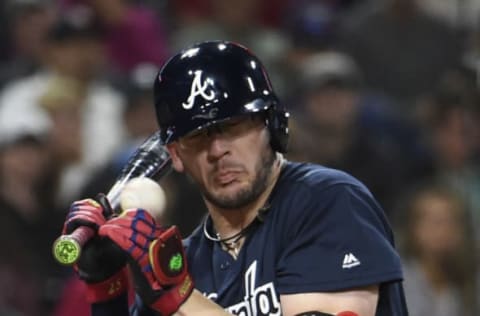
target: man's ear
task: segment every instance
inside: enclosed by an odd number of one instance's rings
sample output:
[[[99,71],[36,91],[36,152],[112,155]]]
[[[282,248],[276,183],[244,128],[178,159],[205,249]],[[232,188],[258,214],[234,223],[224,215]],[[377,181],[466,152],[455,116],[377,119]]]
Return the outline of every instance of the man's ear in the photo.
[[[178,148],[176,143],[171,143],[166,145],[168,151],[170,155],[172,162],[172,167],[178,172],[182,172],[184,171],[184,167],[183,163],[180,158],[177,150]]]

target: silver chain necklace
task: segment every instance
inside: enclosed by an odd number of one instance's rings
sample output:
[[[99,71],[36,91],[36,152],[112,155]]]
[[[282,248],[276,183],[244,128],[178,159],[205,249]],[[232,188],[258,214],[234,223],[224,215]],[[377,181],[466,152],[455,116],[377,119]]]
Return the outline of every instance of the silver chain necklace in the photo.
[[[220,243],[227,251],[232,252],[232,256],[236,259],[238,256],[240,250],[241,242],[242,238],[246,236],[255,225],[255,224],[263,222],[263,216],[269,209],[269,203],[259,210],[258,214],[253,221],[239,232],[229,237],[223,238],[222,239],[218,232],[214,237],[208,232],[207,225],[208,217],[204,220],[203,225],[203,231],[206,238],[214,242]]]
[[[252,224],[256,222],[256,220],[244,228],[239,232],[229,237],[225,238],[221,238],[217,232],[216,236],[212,236],[208,231],[207,227],[207,223],[208,217],[206,218],[203,224],[203,231],[206,238],[214,242],[220,243],[227,251],[232,252],[232,256],[237,259],[240,249],[240,242],[242,238],[246,236],[249,231],[253,226]]]

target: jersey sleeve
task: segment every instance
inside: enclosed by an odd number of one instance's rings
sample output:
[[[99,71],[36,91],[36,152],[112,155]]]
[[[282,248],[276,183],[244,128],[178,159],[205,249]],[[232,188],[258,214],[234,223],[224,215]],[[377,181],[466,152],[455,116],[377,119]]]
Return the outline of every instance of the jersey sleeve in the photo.
[[[325,189],[315,190],[308,188],[299,189],[286,206],[288,213],[287,219],[281,227],[283,236],[277,260],[277,288],[281,294],[289,294],[307,292],[325,292],[342,290],[400,280],[402,276],[400,260],[393,244],[393,235],[381,208],[366,188],[360,185],[344,184],[335,184]]]

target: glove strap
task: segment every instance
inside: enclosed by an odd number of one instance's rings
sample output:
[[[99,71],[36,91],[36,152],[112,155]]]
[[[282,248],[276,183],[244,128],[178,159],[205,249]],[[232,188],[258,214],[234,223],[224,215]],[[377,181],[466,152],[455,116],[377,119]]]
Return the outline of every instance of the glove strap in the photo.
[[[164,232],[150,245],[149,254],[149,258],[152,269],[156,279],[162,289],[159,296],[153,302],[150,306],[162,315],[171,315],[175,313],[184,302],[188,299],[194,288],[194,282],[189,274],[180,232],[176,226],[172,226]]]
[[[153,309],[159,312],[163,316],[168,316],[172,315],[177,312],[181,305],[186,301],[193,291],[194,287],[193,281],[189,275],[186,275],[185,279],[179,284],[168,290],[163,290],[162,293],[158,299],[154,301],[154,303],[150,305]]]
[[[177,227],[176,226],[172,226],[164,232],[150,245],[149,254],[149,259],[155,276],[158,282],[164,287],[171,285],[175,285],[183,281],[187,273],[188,273],[186,260],[181,237]]]
[[[101,282],[95,283],[87,283],[86,299],[90,303],[96,303],[110,300],[124,293],[128,290],[128,271],[126,267],[121,270],[106,280]]]

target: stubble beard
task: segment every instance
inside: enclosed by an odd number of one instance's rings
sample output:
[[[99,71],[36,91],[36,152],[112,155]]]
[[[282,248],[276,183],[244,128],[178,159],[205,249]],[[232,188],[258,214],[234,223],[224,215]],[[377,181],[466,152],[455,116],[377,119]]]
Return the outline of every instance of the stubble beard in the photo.
[[[232,210],[244,207],[248,205],[254,201],[265,191],[269,184],[269,180],[275,160],[276,155],[274,151],[270,150],[264,150],[259,163],[256,168],[256,175],[251,184],[247,187],[240,190],[233,195],[214,195],[204,187],[201,190],[205,199],[215,206],[223,209]]]

